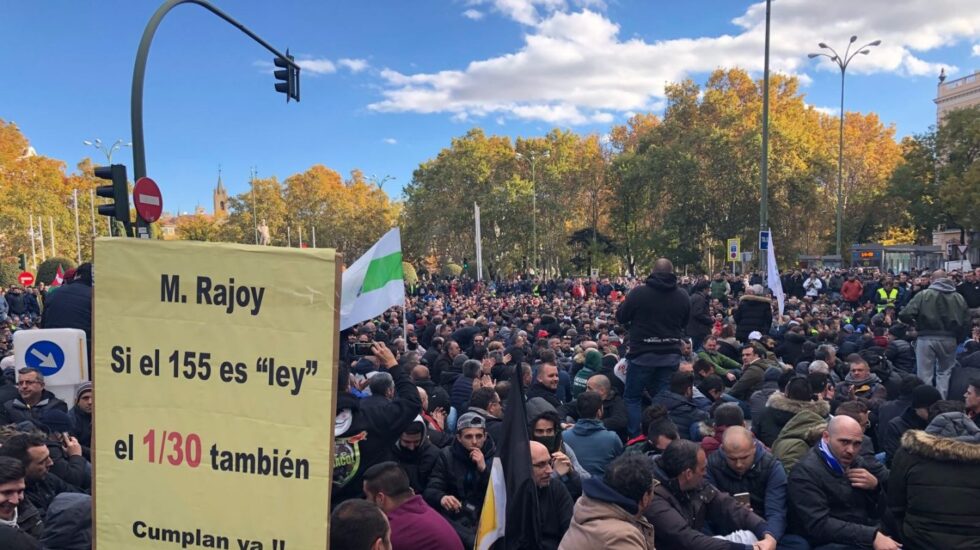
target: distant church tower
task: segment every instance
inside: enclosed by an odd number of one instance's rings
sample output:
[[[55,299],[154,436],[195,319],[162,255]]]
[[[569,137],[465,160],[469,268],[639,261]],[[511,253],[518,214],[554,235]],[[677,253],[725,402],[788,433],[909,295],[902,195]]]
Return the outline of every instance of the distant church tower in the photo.
[[[219,171],[217,185],[213,192],[213,213],[215,218],[223,218],[227,216],[228,197],[227,192],[222,183],[221,174],[221,170],[219,167]]]

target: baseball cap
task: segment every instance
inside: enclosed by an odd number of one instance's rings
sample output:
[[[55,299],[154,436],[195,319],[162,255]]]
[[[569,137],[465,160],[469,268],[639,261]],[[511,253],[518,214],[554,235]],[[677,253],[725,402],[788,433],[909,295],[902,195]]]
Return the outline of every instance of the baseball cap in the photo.
[[[762,336],[762,334],[758,331],[752,331],[748,336],[749,341],[750,340],[761,340]]]
[[[456,428],[457,432],[467,428],[480,428],[485,429],[486,427],[485,419],[477,413],[473,412],[467,412],[458,419]]]

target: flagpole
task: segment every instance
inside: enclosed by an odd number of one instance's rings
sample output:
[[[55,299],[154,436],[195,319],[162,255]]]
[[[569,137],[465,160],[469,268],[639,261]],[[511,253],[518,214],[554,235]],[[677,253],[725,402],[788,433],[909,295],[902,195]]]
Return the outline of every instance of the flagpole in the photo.
[[[311,226],[312,244],[312,248],[316,248],[316,239],[315,226]]]
[[[35,272],[37,271],[36,250],[36,244],[34,230],[33,220],[33,216],[31,213],[30,218],[30,228],[29,233],[31,240],[32,254],[32,258],[33,268]]]
[[[97,237],[97,228],[95,218],[95,196],[94,189],[90,189],[90,198],[91,214],[92,236],[93,238]]]
[[[77,261],[79,264],[82,262],[81,255],[80,232],[79,223],[78,200],[78,190],[74,188],[73,193],[73,202],[75,218],[76,241],[77,255]]]
[[[39,215],[38,226],[39,239],[41,247],[42,262],[46,260],[47,255],[45,246],[43,228],[43,217]]]
[[[53,217],[49,215],[49,225],[50,229],[49,233],[51,242],[51,248],[53,257],[57,256],[55,244],[55,234],[53,222]]]

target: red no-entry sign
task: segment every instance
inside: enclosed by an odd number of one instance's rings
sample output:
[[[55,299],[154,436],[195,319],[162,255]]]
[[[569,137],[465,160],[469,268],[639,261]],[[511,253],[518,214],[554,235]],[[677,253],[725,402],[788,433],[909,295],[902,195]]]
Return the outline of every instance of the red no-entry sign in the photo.
[[[25,271],[18,274],[18,281],[22,286],[27,287],[32,286],[35,281],[35,276],[31,272]]]
[[[143,177],[136,182],[133,192],[133,196],[135,208],[139,216],[147,222],[151,223],[157,221],[160,217],[162,213],[163,207],[162,195],[156,183],[149,177]]]

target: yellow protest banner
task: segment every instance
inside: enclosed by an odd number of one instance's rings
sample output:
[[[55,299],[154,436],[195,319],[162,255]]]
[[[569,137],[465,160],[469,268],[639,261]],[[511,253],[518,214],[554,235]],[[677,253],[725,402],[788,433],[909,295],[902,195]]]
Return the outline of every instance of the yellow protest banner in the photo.
[[[303,250],[245,245],[101,238],[95,243],[94,374],[98,402],[95,417],[95,517],[97,550],[229,548],[235,550],[302,550],[327,548],[338,336],[339,282],[338,258],[332,249]]]

